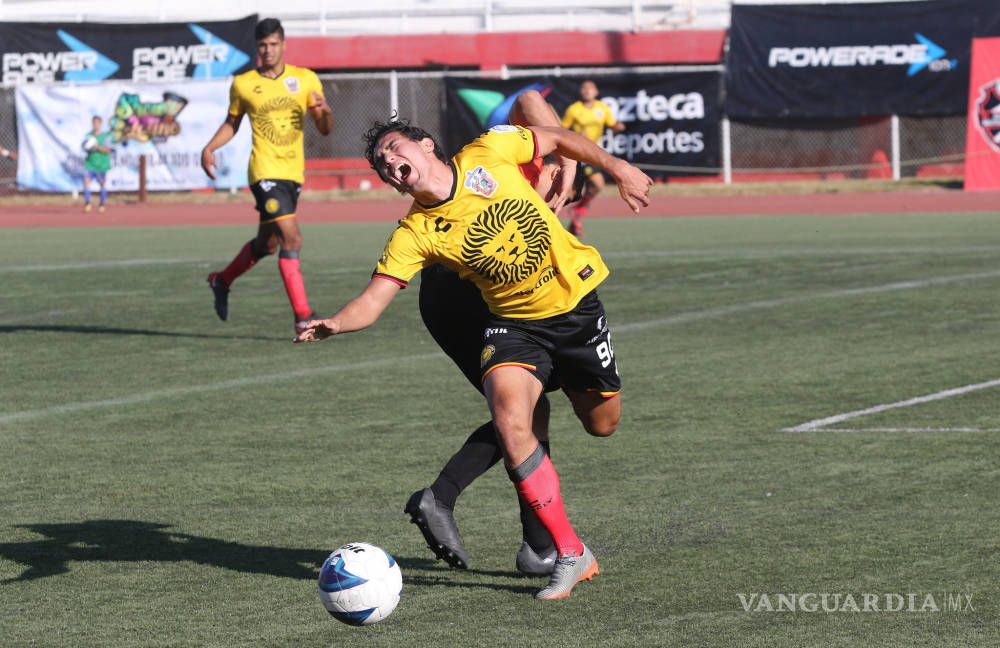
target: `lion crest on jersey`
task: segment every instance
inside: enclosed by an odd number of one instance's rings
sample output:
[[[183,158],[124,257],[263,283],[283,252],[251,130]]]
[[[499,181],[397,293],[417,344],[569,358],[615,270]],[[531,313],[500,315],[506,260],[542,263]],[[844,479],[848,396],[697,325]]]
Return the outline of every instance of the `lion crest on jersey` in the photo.
[[[497,285],[508,285],[518,283],[530,277],[538,270],[550,247],[551,241],[548,227],[538,210],[531,202],[521,199],[505,199],[490,204],[487,209],[478,215],[475,222],[466,231],[461,251],[463,261],[478,274]]]
[[[262,107],[259,122],[259,128],[261,133],[266,140],[277,146],[287,146],[295,143],[298,137],[302,134],[304,122],[304,114],[298,102],[290,96],[279,96],[270,100]]]

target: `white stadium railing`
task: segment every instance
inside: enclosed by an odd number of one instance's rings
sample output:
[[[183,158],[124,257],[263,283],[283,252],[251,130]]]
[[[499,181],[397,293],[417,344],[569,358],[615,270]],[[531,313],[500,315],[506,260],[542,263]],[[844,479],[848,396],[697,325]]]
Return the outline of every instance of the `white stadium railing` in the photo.
[[[660,29],[719,29],[728,27],[730,0],[520,0],[370,0],[365,3],[352,3],[341,0],[285,0],[281,3],[259,0],[225,0],[209,3],[199,0],[153,0],[137,3],[120,0],[0,0],[0,21],[97,22],[135,23],[227,20],[254,13],[281,18],[289,35],[334,35],[532,31],[567,30],[634,31]]]

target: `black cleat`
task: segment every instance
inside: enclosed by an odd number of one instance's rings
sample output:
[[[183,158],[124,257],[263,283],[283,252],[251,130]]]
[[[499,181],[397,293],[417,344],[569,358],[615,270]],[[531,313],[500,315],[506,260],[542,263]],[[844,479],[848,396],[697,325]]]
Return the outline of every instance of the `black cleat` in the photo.
[[[554,544],[551,544],[541,552],[535,551],[527,541],[523,541],[516,558],[516,567],[518,571],[527,575],[538,576],[548,576],[552,574],[554,569],[558,553]]]
[[[413,493],[403,511],[411,516],[411,521],[418,526],[429,547],[436,557],[446,562],[452,567],[460,569],[468,569],[468,558],[458,529],[454,519],[452,510],[442,505],[434,498],[433,492],[429,487]]]
[[[224,321],[228,319],[228,297],[229,289],[225,285],[221,277],[221,273],[213,272],[208,277],[208,282],[214,294],[214,308],[219,318]]]

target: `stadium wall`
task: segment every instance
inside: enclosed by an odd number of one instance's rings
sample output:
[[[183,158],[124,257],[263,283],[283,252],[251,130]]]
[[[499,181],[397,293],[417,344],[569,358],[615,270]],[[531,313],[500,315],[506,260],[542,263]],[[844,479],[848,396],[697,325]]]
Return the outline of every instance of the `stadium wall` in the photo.
[[[582,31],[452,34],[445,37],[435,34],[339,37],[327,36],[289,37],[286,55],[291,64],[327,71],[421,68],[470,68],[488,71],[504,67],[604,65],[713,64],[722,62],[726,30],[674,30],[639,32],[596,32]]]

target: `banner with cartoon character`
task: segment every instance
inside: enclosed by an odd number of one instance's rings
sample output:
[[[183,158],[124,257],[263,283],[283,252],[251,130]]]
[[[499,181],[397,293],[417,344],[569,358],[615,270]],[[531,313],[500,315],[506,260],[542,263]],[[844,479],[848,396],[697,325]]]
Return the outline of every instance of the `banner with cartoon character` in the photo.
[[[212,182],[201,168],[200,153],[228,115],[230,80],[138,85],[115,82],[86,85],[38,85],[18,86],[15,97],[19,148],[17,183],[22,188],[55,192],[69,192],[83,188],[85,151],[83,141],[91,131],[94,116],[101,119],[100,131],[110,133],[111,169],[107,173],[107,188],[112,191],[136,191],[139,187],[139,158],[145,155],[147,190],[181,190],[212,187],[226,188],[247,186],[247,168],[251,147],[251,129],[245,123],[233,140],[216,152],[218,181]]]
[[[186,78],[219,79],[251,69],[256,63],[254,31],[258,16],[252,15],[237,20],[182,23],[146,23],[142,24],[102,23],[0,22],[0,72],[4,86],[59,82],[92,82],[113,79],[129,79],[135,82],[176,82]]]
[[[865,115],[935,115],[964,113],[969,71],[971,38],[1000,35],[1000,4],[995,0],[927,0],[923,1],[802,4],[732,4],[726,69],[726,114],[736,118],[773,117],[851,117]]]
[[[599,99],[607,105],[616,121],[626,126],[624,132],[616,133],[606,130],[598,143],[608,152],[635,164],[654,177],[676,176],[718,172],[720,147],[719,136],[721,73],[716,70],[686,72],[673,72],[656,75],[597,76],[592,78],[598,87]],[[506,80],[488,80],[457,78],[445,78],[445,108],[441,130],[445,139],[442,143],[447,153],[452,155],[477,136],[495,125],[508,123],[511,106],[520,93],[530,89],[540,92],[561,117],[570,105],[579,99],[579,91],[583,78],[540,77],[528,79]]]
[[[973,39],[972,50],[972,69],[969,88],[966,145],[965,177],[964,188],[968,191],[985,190],[1000,191],[1000,38]]]

